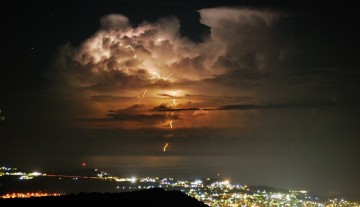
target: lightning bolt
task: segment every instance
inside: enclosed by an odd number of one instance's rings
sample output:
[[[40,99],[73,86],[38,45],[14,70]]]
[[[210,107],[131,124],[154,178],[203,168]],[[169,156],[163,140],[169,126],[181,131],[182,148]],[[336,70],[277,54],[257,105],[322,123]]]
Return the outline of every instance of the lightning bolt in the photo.
[[[163,79],[166,80],[172,76],[174,74],[172,73],[165,78]]]
[[[145,89],[143,93],[143,96],[141,97],[145,97],[145,95],[147,91],[147,89]]]
[[[172,119],[169,124],[171,128],[173,128],[172,121],[173,123]]]
[[[137,104],[140,104],[141,100],[144,98],[147,91],[147,89],[145,89],[142,95],[143,96],[138,95],[138,100]]]
[[[172,73],[170,74],[166,77],[162,77],[159,73],[155,72],[153,72],[152,75],[153,76],[149,79],[162,79],[162,80],[166,81],[174,74]]]
[[[130,45],[128,45],[124,48],[129,48],[133,51],[134,51],[133,47]]]
[[[158,79],[166,81],[174,74],[172,73],[165,77],[162,77],[159,73],[155,72],[152,72],[151,75],[152,76],[147,79],[152,81],[151,82],[151,83],[155,83]],[[147,91],[146,89],[145,89],[142,95],[143,96],[138,95],[138,105],[143,98],[144,98]],[[175,106],[177,105],[176,100],[177,99],[173,99],[171,103],[171,106]],[[169,144],[169,143],[166,143],[163,148],[163,150],[165,153],[167,148]],[[169,123],[170,128],[174,128],[172,119]],[[134,49],[129,45],[125,47],[129,47],[132,51]],[[172,111],[171,116],[174,116],[174,114]],[[176,93],[175,91],[174,93]]]
[[[166,152],[167,146],[168,148],[169,143],[166,143],[164,147],[163,148],[163,152]]]
[[[135,53],[135,51],[131,45],[127,45],[127,46],[124,47],[126,48],[130,48],[134,53],[134,58],[138,58],[137,57]]]
[[[159,79],[161,79],[161,77],[157,72],[153,72],[152,77],[153,80],[155,77],[155,76]]]

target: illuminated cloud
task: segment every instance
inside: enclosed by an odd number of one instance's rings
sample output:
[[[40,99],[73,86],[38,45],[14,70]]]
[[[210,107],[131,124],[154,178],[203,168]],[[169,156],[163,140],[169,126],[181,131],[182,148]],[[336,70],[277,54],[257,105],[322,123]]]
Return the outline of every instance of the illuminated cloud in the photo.
[[[174,17],[163,18],[153,22],[144,22],[133,26],[128,18],[119,14],[110,14],[100,19],[101,28],[77,47],[66,45],[61,52],[58,63],[56,67],[58,82],[62,87],[67,89],[65,95],[76,101],[83,108],[89,108],[88,113],[77,115],[87,117],[96,116],[96,120],[103,118],[121,121],[142,122],[154,121],[148,125],[154,126],[167,119],[166,115],[159,112],[174,112],[189,111],[188,117],[195,118],[199,117],[190,111],[205,110],[214,110],[223,111],[229,109],[224,106],[237,106],[236,109],[248,109],[250,105],[259,108],[274,108],[266,105],[272,102],[279,103],[295,102],[292,100],[276,100],[279,93],[265,94],[267,81],[271,83],[278,81],[269,77],[287,77],[280,75],[273,75],[285,70],[283,63],[290,59],[293,50],[280,41],[276,41],[273,30],[274,25],[285,16],[279,12],[241,8],[222,8],[199,9],[200,22],[210,28],[210,34],[200,42],[194,42],[180,34],[180,21]],[[126,107],[143,105],[143,110],[129,112]],[[265,101],[267,96],[273,96],[274,99]],[[261,88],[256,85],[262,83]],[[185,118],[179,115],[179,119]],[[206,123],[212,122],[208,119]]]
[[[130,26],[129,23],[129,19],[125,16],[118,14],[110,14],[100,19],[100,23],[102,27],[102,28],[107,29],[120,29],[125,28]]]
[[[266,37],[266,29],[280,16],[274,12],[244,9],[224,8],[215,8],[211,9],[203,9],[199,11],[201,17],[200,22],[210,27],[210,36],[204,39],[201,43],[191,41],[185,37],[181,36],[179,31],[180,23],[175,17],[160,19],[156,22],[144,22],[136,26],[130,26],[128,18],[122,15],[113,14],[100,18],[101,29],[78,47],[67,46],[61,55],[65,56],[63,66],[67,66],[67,77],[75,86],[90,87],[96,90],[107,89],[106,86],[123,88],[128,87],[143,87],[151,84],[155,85],[187,80],[197,81],[213,77],[227,72],[235,67],[241,68],[248,67],[249,60],[244,61],[251,52],[253,65],[259,70],[263,70],[269,61],[266,56],[269,48],[264,48],[264,42],[258,42],[260,38]]]
[[[214,8],[210,9],[203,9],[199,11],[201,16],[201,22],[211,28],[211,32],[210,36],[214,43],[213,44],[218,46],[224,50],[223,55],[219,56],[213,68],[225,69],[226,71],[233,70],[245,70],[245,72],[260,72],[274,68],[274,64],[277,62],[279,50],[278,45],[274,45],[272,40],[270,31],[272,26],[281,16],[279,13],[271,11],[231,8]]]
[[[65,49],[65,59],[69,72],[70,78],[76,86],[99,88],[105,84],[112,87],[120,87],[120,88],[137,86],[142,87],[149,85],[160,85],[165,84],[171,81],[185,79],[200,79],[200,74],[204,75],[205,71],[198,71],[194,68],[184,67],[179,67],[185,62],[189,65],[196,65],[199,54],[196,44],[180,36],[179,32],[180,22],[175,18],[160,19],[157,23],[148,23],[144,22],[136,27],[129,26],[127,18],[121,15],[116,15],[112,14],[101,19],[102,29],[85,41],[77,48],[70,47]]]

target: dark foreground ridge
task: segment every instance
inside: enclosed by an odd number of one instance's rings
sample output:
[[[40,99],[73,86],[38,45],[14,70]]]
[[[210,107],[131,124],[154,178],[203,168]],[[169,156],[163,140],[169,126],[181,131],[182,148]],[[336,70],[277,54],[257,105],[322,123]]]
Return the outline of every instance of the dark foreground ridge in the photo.
[[[0,207],[11,206],[16,206],[37,207],[44,206],[51,207],[94,206],[108,207],[109,206],[115,206],[119,207],[124,206],[137,206],[172,207],[208,207],[207,205],[179,191],[166,191],[162,189],[154,188],[156,189],[150,189],[132,192],[114,193],[81,193],[74,195],[67,195],[51,197],[22,198],[4,199],[0,199]]]

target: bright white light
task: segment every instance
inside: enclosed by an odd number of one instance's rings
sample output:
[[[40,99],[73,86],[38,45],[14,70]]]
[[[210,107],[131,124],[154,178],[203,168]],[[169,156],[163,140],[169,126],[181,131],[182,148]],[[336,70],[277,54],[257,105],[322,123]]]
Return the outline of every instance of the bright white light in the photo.
[[[39,176],[43,174],[39,172],[38,172],[33,172],[28,175],[30,176]]]
[[[137,179],[134,177],[133,177],[130,179],[131,183],[135,183]]]

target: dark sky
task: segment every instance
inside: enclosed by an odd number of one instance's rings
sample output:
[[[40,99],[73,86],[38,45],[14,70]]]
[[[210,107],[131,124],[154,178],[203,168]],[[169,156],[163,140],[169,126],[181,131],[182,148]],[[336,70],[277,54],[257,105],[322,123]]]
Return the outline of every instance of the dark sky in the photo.
[[[291,189],[306,189],[322,193],[336,192],[347,194],[360,194],[359,143],[360,129],[359,88],[360,90],[358,24],[355,6],[339,1],[314,2],[310,1],[207,1],[114,1],[36,2],[14,2],[2,5],[0,73],[0,116],[5,116],[5,120],[0,122],[0,164],[40,170],[66,169],[78,167],[83,160],[91,167],[102,168],[118,175],[131,176],[171,176],[181,178],[199,178],[220,176],[241,184],[262,185]]]

